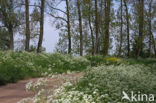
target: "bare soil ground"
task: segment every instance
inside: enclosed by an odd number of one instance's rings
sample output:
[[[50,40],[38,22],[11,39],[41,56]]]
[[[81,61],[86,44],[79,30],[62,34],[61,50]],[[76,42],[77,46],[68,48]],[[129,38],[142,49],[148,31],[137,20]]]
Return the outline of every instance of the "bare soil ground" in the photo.
[[[25,98],[32,97],[34,96],[33,92],[27,92],[25,88],[25,85],[30,81],[36,81],[40,78],[31,78],[33,79],[23,80],[22,80],[16,83],[11,83],[7,85],[3,86],[0,87],[0,103],[16,103],[22,99]],[[54,89],[58,87],[60,87],[58,86],[62,83],[63,79],[64,78],[59,78],[59,75],[58,77],[56,76],[55,78],[51,78],[47,77],[50,82],[49,83],[49,88]],[[76,73],[72,74],[64,74],[64,77],[67,77],[65,76],[72,78],[78,78],[78,79],[84,74],[82,73]]]

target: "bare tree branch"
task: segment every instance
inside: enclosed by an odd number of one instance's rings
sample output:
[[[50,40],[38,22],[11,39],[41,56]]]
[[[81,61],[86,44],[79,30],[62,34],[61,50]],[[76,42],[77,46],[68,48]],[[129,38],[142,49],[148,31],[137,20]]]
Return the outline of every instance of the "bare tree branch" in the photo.
[[[49,15],[57,19],[60,19],[66,22],[68,21],[64,18],[59,16],[56,16],[50,13],[48,13]]]
[[[30,5],[29,3],[29,7],[30,6],[41,8],[41,6],[37,5]],[[21,5],[25,5],[25,3],[21,3]]]
[[[61,12],[65,14],[68,14],[66,12],[62,10],[52,6],[48,3],[47,3],[50,8]]]

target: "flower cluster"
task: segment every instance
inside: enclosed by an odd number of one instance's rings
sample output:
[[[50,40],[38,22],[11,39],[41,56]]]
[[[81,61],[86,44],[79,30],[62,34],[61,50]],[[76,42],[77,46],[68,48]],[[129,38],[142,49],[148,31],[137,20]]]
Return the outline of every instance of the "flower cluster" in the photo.
[[[51,96],[49,96],[48,103],[102,103],[99,101],[102,97],[102,96],[100,97],[97,91],[99,90],[95,90],[93,94],[93,95],[86,94],[83,92],[76,90],[75,89],[71,83],[69,82],[64,83],[60,88],[59,88],[55,90]],[[95,99],[96,96],[96,101]]]
[[[136,91],[141,91],[148,94],[149,93],[153,93],[156,89],[155,90],[156,82],[156,77],[155,75],[156,71],[154,70],[153,69],[151,73],[151,68],[147,66],[138,64],[132,65],[128,65],[123,64],[119,65],[105,65],[93,68],[86,70],[87,71],[85,75],[80,81],[78,84],[78,86],[77,90],[82,91],[85,93],[89,93],[90,94],[94,93],[95,89],[98,89],[100,95],[104,95],[104,99],[102,99],[102,101],[103,103],[114,102],[121,102],[122,95],[122,91],[126,91],[128,94],[128,92],[133,91],[138,92]]]
[[[35,93],[37,94],[32,99],[34,103],[85,103],[121,103],[122,91],[126,91],[128,93],[131,91],[137,92],[138,91],[142,91],[145,93],[153,93],[155,90],[156,83],[156,79],[155,75],[156,71],[154,69],[151,73],[151,67],[153,67],[153,65],[150,67],[144,65],[136,64],[134,65],[123,64],[119,65],[105,65],[88,69],[87,71],[86,69],[86,74],[81,78],[79,82],[74,83],[70,81],[70,79],[63,74],[61,75],[57,75],[58,78],[66,79],[62,85],[58,88],[54,90],[52,90],[38,85],[46,84],[43,82],[39,82],[43,80],[38,80],[38,83],[33,84],[32,82],[28,83],[26,86],[28,90],[34,90],[30,88],[35,87],[37,87],[39,91]],[[55,76],[51,78],[55,78],[57,76]]]
[[[46,88],[48,84],[48,80],[46,79],[41,78],[39,79],[35,82],[30,81],[30,82],[26,84],[26,91],[30,91],[37,92],[39,88],[40,90],[41,87],[44,88],[42,87]]]

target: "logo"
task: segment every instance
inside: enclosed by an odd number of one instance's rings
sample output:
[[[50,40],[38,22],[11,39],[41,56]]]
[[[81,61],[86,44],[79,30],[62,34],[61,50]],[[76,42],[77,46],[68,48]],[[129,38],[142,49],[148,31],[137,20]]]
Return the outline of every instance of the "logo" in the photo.
[[[133,102],[144,102],[142,101],[152,102],[156,100],[154,100],[155,98],[154,94],[143,94],[140,92],[139,91],[136,95],[132,90],[129,96],[125,91],[122,91],[123,96],[121,100],[124,101],[122,100],[127,100]]]

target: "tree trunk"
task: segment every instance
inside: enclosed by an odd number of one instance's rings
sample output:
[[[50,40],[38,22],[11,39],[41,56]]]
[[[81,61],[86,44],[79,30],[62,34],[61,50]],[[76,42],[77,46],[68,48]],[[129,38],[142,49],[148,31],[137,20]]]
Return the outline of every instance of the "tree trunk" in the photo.
[[[40,53],[42,48],[43,37],[44,27],[44,10],[45,0],[41,0],[41,8],[40,6],[41,10],[40,25],[40,32],[38,44],[37,52]]]
[[[151,13],[152,8],[152,4],[153,0],[151,0],[149,4],[149,12],[148,10],[149,16],[149,57],[153,56],[152,55],[152,34],[153,36],[152,31],[152,11]]]
[[[106,0],[105,3],[105,30],[104,43],[104,54],[103,52],[104,56],[108,54],[109,46],[109,38],[110,40],[109,35],[109,31],[110,17],[110,10],[111,0]]]
[[[130,44],[129,31],[129,14],[127,4],[127,0],[124,0],[124,4],[126,12],[126,18],[127,32],[127,55],[129,58],[130,54]]]
[[[30,39],[30,34],[29,21],[29,0],[25,0],[25,6],[26,12],[25,10],[26,20],[26,36],[25,49],[27,51],[29,51],[29,47]]]
[[[68,54],[71,54],[71,32],[70,27],[71,29],[70,22],[70,17],[69,6],[69,2],[70,1],[66,0],[66,5],[67,19],[67,24],[68,38]]]
[[[137,47],[138,45],[137,50],[137,56],[135,57],[141,56],[141,53],[143,53],[143,36],[144,22],[144,0],[139,0],[139,32],[138,43]]]
[[[98,52],[99,48],[99,29],[98,25],[99,27],[98,22],[98,11],[97,0],[95,0],[95,27],[96,33],[96,37],[95,50],[95,54],[98,54],[99,50]]]
[[[149,54],[148,57],[151,57],[152,55],[151,55],[152,53],[151,52],[152,52],[152,32],[151,31],[149,32],[149,53],[148,53]],[[151,26],[149,28],[151,28]],[[151,23],[150,23],[151,24]],[[151,30],[151,29],[150,29]]]
[[[83,40],[82,27],[82,22],[81,11],[80,4],[80,0],[77,0],[78,13],[79,19],[79,25],[80,39],[80,56],[83,56]]]
[[[91,16],[90,13],[88,19],[90,31],[91,33],[92,45],[92,55],[94,55],[94,40],[93,29],[91,23]]]
[[[155,39],[153,35],[153,33],[151,34],[152,38],[153,46],[154,47],[155,57],[156,59],[156,44]]]
[[[151,35],[152,31],[151,28],[152,30],[151,26],[152,28],[151,21],[151,13],[150,9],[152,8],[150,6],[149,12],[150,10],[149,14],[150,13],[149,28],[149,57],[151,57],[151,48],[152,44],[151,46],[152,42],[151,44],[152,40],[152,33]]]
[[[122,49],[123,37],[123,17],[122,19],[123,13],[123,1],[121,0],[121,18],[120,16],[121,21],[120,32],[120,39],[119,52],[118,56],[121,56]]]
[[[10,36],[10,41],[9,50],[14,50],[14,39],[13,28],[11,27],[9,27],[9,31],[8,29]]]

